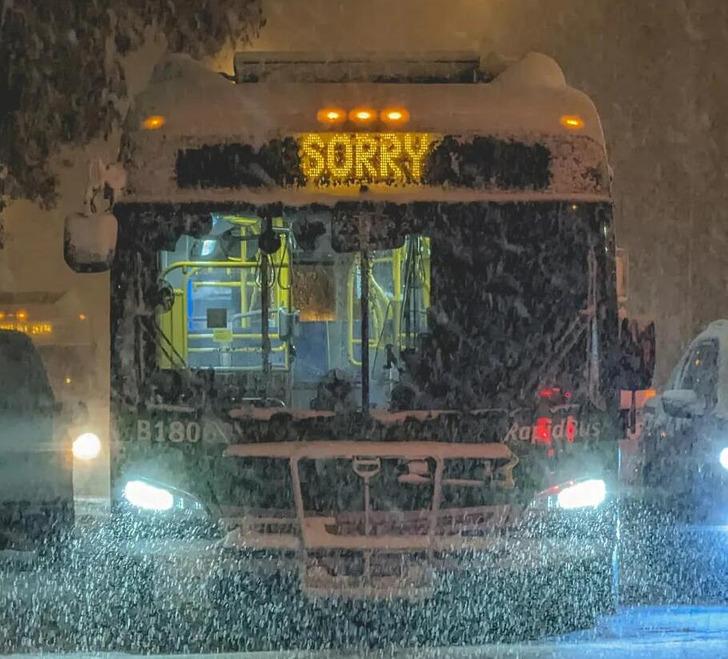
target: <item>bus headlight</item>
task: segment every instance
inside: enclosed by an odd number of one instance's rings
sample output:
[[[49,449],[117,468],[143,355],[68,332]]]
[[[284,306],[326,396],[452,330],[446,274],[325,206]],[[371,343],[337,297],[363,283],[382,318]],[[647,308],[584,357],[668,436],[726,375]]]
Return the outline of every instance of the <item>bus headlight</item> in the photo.
[[[604,481],[600,479],[589,479],[564,488],[557,494],[557,504],[559,508],[569,510],[583,508],[595,508],[605,501],[606,495],[606,485]]]
[[[579,509],[596,508],[604,502],[607,494],[606,483],[601,479],[589,479],[581,481],[571,481],[550,487],[536,495],[531,505],[532,508],[540,510],[548,509],[575,510]]]
[[[144,481],[136,480],[132,480],[127,482],[123,490],[123,495],[127,502],[136,507],[145,510],[164,512],[172,509],[174,502],[174,496],[169,490],[152,485]]]
[[[719,457],[719,460],[721,465],[724,469],[728,470],[728,447],[726,447],[721,450]]]
[[[73,456],[77,459],[85,461],[89,461],[97,458],[101,450],[101,442],[98,436],[91,432],[86,432],[81,434],[73,441],[72,448]]]

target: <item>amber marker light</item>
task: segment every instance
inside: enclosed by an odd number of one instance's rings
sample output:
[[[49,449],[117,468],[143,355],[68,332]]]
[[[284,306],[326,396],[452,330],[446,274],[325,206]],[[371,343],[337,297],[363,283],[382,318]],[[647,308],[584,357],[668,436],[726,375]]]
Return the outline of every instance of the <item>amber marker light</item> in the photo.
[[[372,122],[376,117],[376,112],[370,108],[361,107],[359,108],[355,108],[349,112],[349,117],[350,121],[357,123],[364,124]]]
[[[340,108],[334,107],[329,107],[321,109],[317,113],[317,120],[322,123],[331,125],[343,123],[346,119],[346,111]]]
[[[577,115],[564,115],[560,117],[560,122],[562,126],[570,130],[582,130],[585,124],[584,119]]]
[[[409,113],[406,109],[397,107],[398,108],[388,108],[381,111],[380,116],[382,122],[392,125],[401,125],[407,123],[410,117]]]
[[[145,118],[142,123],[142,128],[145,130],[156,130],[160,129],[164,126],[166,122],[166,118],[161,115],[150,115]]]

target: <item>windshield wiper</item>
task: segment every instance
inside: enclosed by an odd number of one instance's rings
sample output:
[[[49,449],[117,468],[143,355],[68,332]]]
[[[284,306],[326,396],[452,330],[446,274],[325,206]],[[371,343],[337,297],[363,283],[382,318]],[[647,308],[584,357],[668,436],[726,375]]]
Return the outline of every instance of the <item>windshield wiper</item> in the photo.
[[[189,367],[185,360],[175,347],[171,341],[162,330],[155,318],[152,318],[152,325],[155,331],[150,331],[145,322],[141,323],[143,329],[151,338],[157,348],[163,353],[165,357],[175,368],[188,369]],[[174,357],[177,361],[176,365]]]

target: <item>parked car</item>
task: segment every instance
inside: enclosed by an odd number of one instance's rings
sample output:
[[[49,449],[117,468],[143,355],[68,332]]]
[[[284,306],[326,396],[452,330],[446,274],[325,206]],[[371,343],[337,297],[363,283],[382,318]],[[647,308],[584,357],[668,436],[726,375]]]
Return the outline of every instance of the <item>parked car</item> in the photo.
[[[0,549],[37,549],[52,546],[73,526],[74,517],[72,469],[73,463],[70,444],[56,435],[56,421],[59,411],[44,367],[37,350],[28,336],[18,331],[0,330],[0,458]]]
[[[655,503],[691,520],[724,524],[728,523],[728,320],[718,320],[713,322],[692,341],[674,369],[665,391],[650,401],[651,414],[646,422],[644,444],[644,480],[648,494]]]

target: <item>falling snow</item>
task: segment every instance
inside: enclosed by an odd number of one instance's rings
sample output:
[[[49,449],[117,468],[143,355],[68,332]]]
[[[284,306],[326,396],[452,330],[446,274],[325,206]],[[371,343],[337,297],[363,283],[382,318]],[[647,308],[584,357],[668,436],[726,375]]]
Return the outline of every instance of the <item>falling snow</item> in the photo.
[[[0,656],[97,656],[496,657],[721,657],[728,646],[728,336],[724,215],[726,4],[719,0],[569,3],[522,0],[344,3],[337,0],[168,3],[72,3],[45,11],[24,0],[4,0],[0,6],[0,51],[10,63],[0,80]]]

